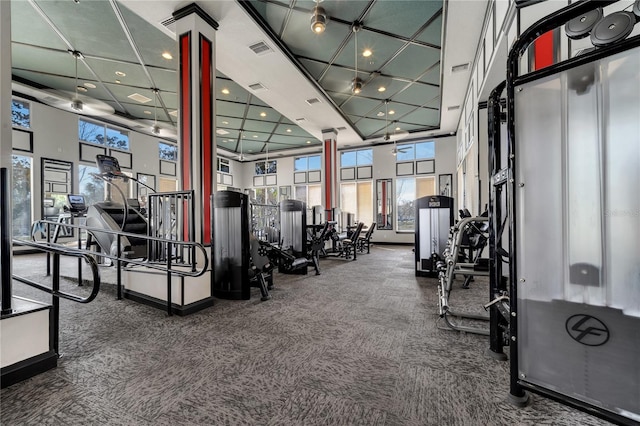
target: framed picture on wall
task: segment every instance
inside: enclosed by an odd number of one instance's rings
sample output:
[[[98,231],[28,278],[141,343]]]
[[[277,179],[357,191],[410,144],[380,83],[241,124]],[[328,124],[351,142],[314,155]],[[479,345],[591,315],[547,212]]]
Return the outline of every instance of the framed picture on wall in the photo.
[[[439,175],[439,195],[445,196],[452,197],[452,174],[443,174]]]

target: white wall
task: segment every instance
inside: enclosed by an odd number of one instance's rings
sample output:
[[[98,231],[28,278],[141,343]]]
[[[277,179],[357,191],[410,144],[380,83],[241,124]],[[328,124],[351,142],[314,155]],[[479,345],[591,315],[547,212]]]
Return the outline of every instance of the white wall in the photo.
[[[79,156],[78,123],[79,115],[50,107],[36,102],[30,102],[31,114],[31,128],[34,140],[34,152],[31,154],[15,151],[16,154],[33,156],[32,177],[32,195],[34,210],[31,215],[34,220],[40,218],[41,194],[41,159],[46,158],[70,161],[74,164],[74,182],[73,191],[78,192],[78,168],[80,164],[94,165],[93,162],[80,162]],[[141,173],[170,178],[175,177],[160,175],[158,143],[161,139],[120,126],[109,124],[114,127],[129,131],[130,150],[132,154],[132,169],[124,169],[134,174]],[[454,174],[454,199],[456,185],[455,176],[456,140],[455,136],[435,138],[435,149],[436,155],[434,176],[437,184],[437,177],[441,174]],[[396,174],[396,161],[391,152],[392,144],[373,146],[373,175],[374,189],[376,179],[390,178],[394,179]],[[233,177],[233,186],[242,189],[253,188],[253,179],[255,168],[255,161],[241,163],[232,156],[223,151],[221,156],[230,160],[230,173]],[[294,155],[280,157],[276,154],[272,158],[278,160],[277,186],[293,186]],[[413,243],[414,234],[398,233],[394,230],[377,230],[373,237],[375,241]],[[89,120],[101,123],[101,120],[91,117],[85,117]],[[303,155],[316,155],[306,151]],[[16,97],[18,99],[29,101],[28,99]]]

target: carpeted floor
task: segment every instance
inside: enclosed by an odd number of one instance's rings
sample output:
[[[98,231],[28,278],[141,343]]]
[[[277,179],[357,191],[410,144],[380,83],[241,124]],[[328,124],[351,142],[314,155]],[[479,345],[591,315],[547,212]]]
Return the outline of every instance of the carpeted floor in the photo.
[[[217,301],[214,307],[187,317],[167,317],[165,312],[127,300],[116,301],[114,287],[105,284],[97,300],[85,306],[62,300],[60,347],[63,354],[56,369],[1,391],[1,425],[415,425],[603,425],[608,423],[536,395],[529,407],[518,409],[508,403],[508,363],[486,358],[487,337],[450,331],[438,318],[436,280],[415,277],[412,247],[377,246],[354,262],[321,259],[322,276],[276,275],[272,301],[260,302],[257,289],[249,301]],[[15,256],[14,273],[44,276],[45,264],[42,255]],[[455,287],[454,292],[470,292],[457,299],[475,310],[486,299],[486,281],[478,280],[470,291]],[[13,292],[18,295],[35,295],[39,293],[16,282]],[[82,292],[73,283],[65,283],[65,289]],[[113,268],[104,271],[105,281],[114,275]],[[473,292],[478,295],[478,301],[471,301]],[[75,263],[66,267],[73,274]]]

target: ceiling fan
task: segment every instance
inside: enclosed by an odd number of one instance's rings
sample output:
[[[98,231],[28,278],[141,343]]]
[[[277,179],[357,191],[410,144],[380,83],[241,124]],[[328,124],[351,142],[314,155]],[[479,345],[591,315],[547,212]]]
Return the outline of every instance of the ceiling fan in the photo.
[[[157,102],[159,91],[156,87],[151,90],[154,94],[154,119],[152,120],[148,119],[140,120],[138,121],[144,124],[144,126],[139,128],[144,130],[149,131],[153,134],[160,137],[175,138],[177,137],[177,131],[176,127],[169,123],[158,121],[157,114]]]
[[[75,59],[75,88],[73,92],[69,91],[43,90],[44,95],[36,96],[41,100],[48,105],[70,112],[87,115],[102,116],[114,114],[114,108],[105,102],[80,94],[80,90],[86,90],[86,88],[78,85],[78,60],[83,58],[82,53],[75,50],[68,51]]]
[[[392,150],[392,154],[395,155],[399,152],[403,152],[410,147],[397,149],[396,142],[409,136],[409,132],[396,127],[393,132],[389,132],[389,124],[388,120],[389,112],[388,105],[390,101],[388,99],[384,101],[385,105],[385,125],[384,130],[385,132],[381,138],[373,140],[372,143],[387,142],[394,142],[394,147]],[[397,123],[397,121],[392,121],[392,125]]]

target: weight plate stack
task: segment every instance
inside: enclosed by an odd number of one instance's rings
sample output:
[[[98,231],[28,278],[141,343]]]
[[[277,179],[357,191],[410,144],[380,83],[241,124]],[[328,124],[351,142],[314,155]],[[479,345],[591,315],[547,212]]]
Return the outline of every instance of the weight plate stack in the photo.
[[[607,46],[617,42],[623,40],[631,33],[636,22],[636,16],[630,12],[621,11],[612,13],[603,18],[596,24],[591,32],[591,41],[594,46],[599,47]]]
[[[565,32],[568,37],[575,40],[584,38],[584,37],[588,36],[592,29],[603,16],[603,8],[597,8],[567,22],[565,26]]]

